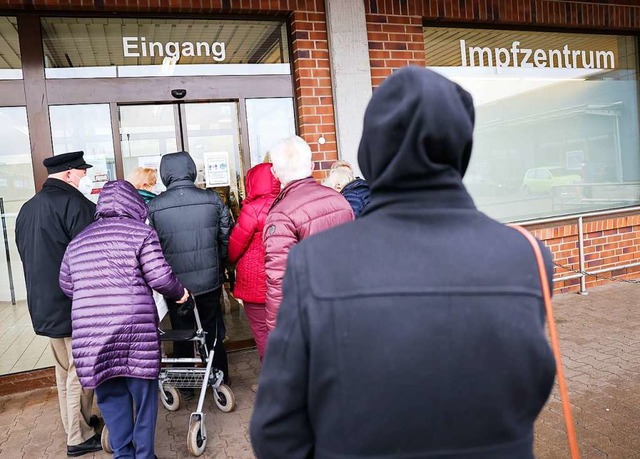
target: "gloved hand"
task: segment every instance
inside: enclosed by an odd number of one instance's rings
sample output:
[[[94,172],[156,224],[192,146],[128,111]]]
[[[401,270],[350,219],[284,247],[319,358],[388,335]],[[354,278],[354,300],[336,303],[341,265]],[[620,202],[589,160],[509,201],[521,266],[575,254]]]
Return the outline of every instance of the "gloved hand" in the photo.
[[[183,317],[190,313],[194,309],[195,305],[195,301],[193,297],[194,296],[189,295],[186,301],[179,306],[177,310],[177,314],[181,317]]]

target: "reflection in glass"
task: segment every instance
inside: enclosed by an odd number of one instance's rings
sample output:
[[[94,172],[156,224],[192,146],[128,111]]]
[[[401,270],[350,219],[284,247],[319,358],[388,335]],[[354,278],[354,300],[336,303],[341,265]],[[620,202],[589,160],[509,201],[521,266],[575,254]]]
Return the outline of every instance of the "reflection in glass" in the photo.
[[[251,165],[253,166],[262,162],[266,154],[273,145],[283,139],[296,134],[295,127],[293,99],[289,98],[266,98],[264,99],[246,99],[246,106],[249,140],[251,156]]]
[[[116,179],[115,168],[115,162],[111,122],[110,109],[108,104],[89,104],[85,105],[71,105],[49,106],[54,155],[80,150],[84,151],[85,160],[94,166],[86,171],[94,183],[94,188],[92,192],[93,200],[97,200],[97,195],[104,184],[108,181]]]
[[[119,106],[120,132],[122,155],[125,178],[134,169],[138,167],[146,167],[158,169],[160,161],[162,155],[179,151],[178,142],[176,135],[175,106],[168,103],[164,105],[158,104],[156,105],[143,105]],[[164,186],[158,176],[158,190],[163,192]]]
[[[6,234],[7,239],[1,238],[0,255],[0,313],[2,317],[0,324],[0,374],[4,374],[46,367],[52,364],[47,338],[36,336],[33,330],[26,302],[26,290],[23,269],[15,241],[15,223],[17,214],[24,203],[33,196],[35,192],[26,109],[22,107],[0,107],[0,136],[3,140],[3,147],[0,151],[0,198],[4,211],[0,223],[3,227],[0,231],[0,236]]]
[[[110,18],[63,18],[50,17],[42,19],[42,28],[45,59],[45,74],[47,78],[75,78],[218,75],[290,74],[286,26],[284,22],[279,20],[260,21],[234,20],[158,19]]]
[[[0,17],[0,80],[15,79],[22,79],[21,59],[18,36],[17,21],[16,17]]]
[[[464,182],[479,207],[488,214],[503,221],[516,221],[640,204],[640,153],[638,113],[637,54],[635,37],[596,35],[462,29],[425,28],[425,45],[430,68],[457,82],[473,95],[476,112],[476,122],[473,154]],[[525,54],[529,54],[528,66],[524,66]],[[517,67],[513,57],[518,56]]]
[[[237,104],[229,102],[215,103],[188,103],[183,105],[187,132],[186,146],[196,165],[198,172],[196,182],[197,186],[213,190],[219,194],[232,213],[234,220],[238,217],[241,197],[244,196],[244,173],[239,148],[239,134]],[[227,283],[223,297],[223,308],[225,325],[230,341],[235,342],[251,339],[252,335],[243,309],[233,297],[226,293],[231,291]]]
[[[228,187],[230,192],[237,199],[243,183],[243,172],[238,149],[239,137],[236,103],[197,103],[184,105],[188,140],[188,150],[196,164],[198,172],[196,183],[200,186],[209,188],[220,187]],[[224,173],[225,168],[229,174]]]

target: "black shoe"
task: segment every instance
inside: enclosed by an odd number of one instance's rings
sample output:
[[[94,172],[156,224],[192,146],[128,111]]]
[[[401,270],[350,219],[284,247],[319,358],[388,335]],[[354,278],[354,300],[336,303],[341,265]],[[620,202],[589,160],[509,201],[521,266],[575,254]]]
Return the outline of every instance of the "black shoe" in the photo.
[[[195,391],[192,389],[180,389],[180,394],[183,401],[189,401],[194,399],[195,397]]]
[[[91,427],[96,428],[100,426],[101,420],[98,415],[91,415],[89,421],[88,425]]]
[[[82,455],[102,450],[101,442],[99,437],[100,436],[96,435],[88,440],[78,445],[71,446],[67,445],[67,456],[72,457],[82,456]]]

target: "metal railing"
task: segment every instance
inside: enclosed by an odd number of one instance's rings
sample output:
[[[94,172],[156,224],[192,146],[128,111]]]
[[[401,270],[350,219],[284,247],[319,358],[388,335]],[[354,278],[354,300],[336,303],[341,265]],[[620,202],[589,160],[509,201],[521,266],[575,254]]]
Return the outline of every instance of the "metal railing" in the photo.
[[[586,284],[587,277],[594,276],[612,271],[640,266],[640,261],[589,271],[586,270],[585,254],[584,249],[584,219],[603,217],[633,213],[640,213],[640,206],[622,208],[577,214],[519,222],[514,222],[520,225],[526,227],[544,224],[577,221],[578,235],[579,267],[576,273],[553,278],[555,283],[580,278],[580,288],[579,293],[584,295],[588,294]]]

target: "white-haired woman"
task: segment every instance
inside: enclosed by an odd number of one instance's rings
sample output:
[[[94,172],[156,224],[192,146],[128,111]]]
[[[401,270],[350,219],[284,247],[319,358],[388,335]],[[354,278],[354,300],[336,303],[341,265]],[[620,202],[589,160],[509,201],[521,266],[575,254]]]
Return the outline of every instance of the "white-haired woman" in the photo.
[[[369,186],[365,180],[355,176],[351,166],[347,161],[341,160],[335,162],[332,166],[328,177],[322,183],[326,186],[330,187],[341,193],[350,204],[356,218],[360,216],[367,206],[369,202]]]

